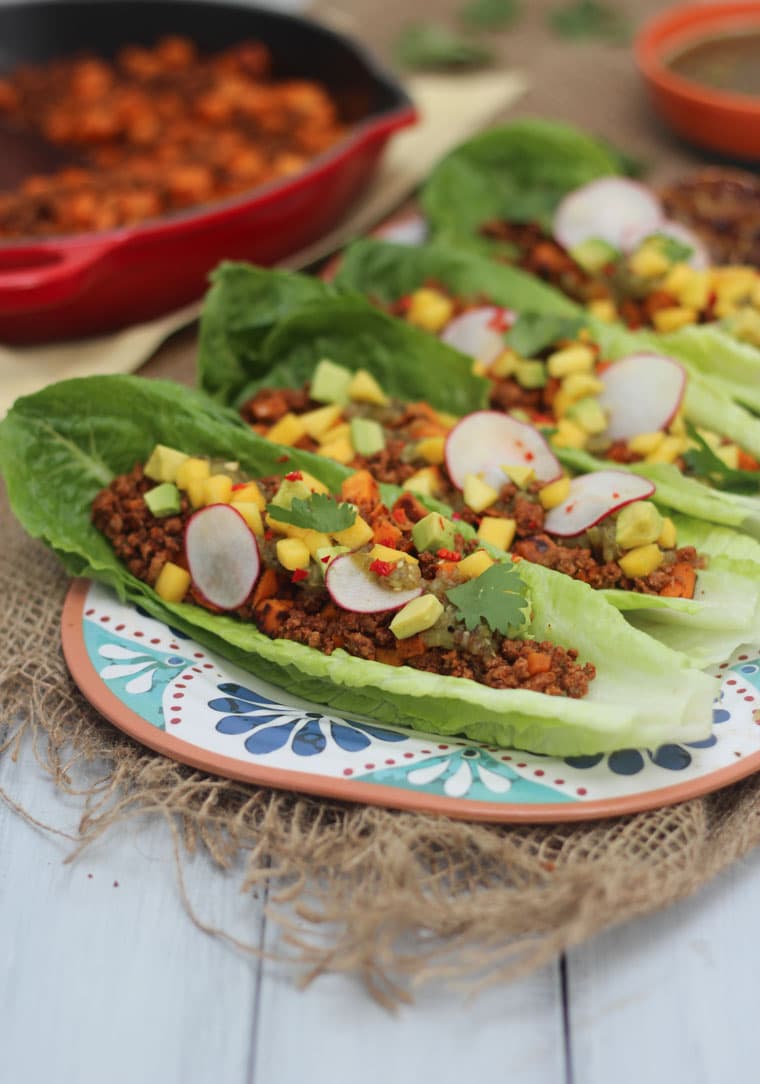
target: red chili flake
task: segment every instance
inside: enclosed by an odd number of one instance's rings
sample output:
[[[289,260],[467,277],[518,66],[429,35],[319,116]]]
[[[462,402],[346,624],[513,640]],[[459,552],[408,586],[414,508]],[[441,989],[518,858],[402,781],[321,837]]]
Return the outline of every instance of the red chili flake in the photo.
[[[400,311],[405,312],[410,308],[411,304],[411,295],[405,295],[398,299],[397,303]]]
[[[380,576],[387,576],[391,574],[396,567],[395,563],[379,559],[375,559],[369,566],[369,570]]]
[[[497,332],[505,332],[511,328],[512,324],[512,315],[505,310],[497,310],[488,322],[487,327]]]
[[[289,473],[285,475],[285,480],[292,482],[299,481],[303,480],[303,473],[297,470]]]
[[[296,583],[300,582],[308,578],[309,574],[307,570],[303,569],[297,569],[293,571],[291,578],[291,582]]]
[[[454,520],[460,520],[464,517],[462,517],[462,513],[458,512],[453,512],[451,515],[451,519]]]
[[[436,551],[438,557],[444,560],[455,562],[461,560],[461,555],[457,552],[445,548],[441,548]]]
[[[569,514],[574,511],[574,510],[576,506],[575,502],[570,502],[565,508],[565,514]]]
[[[280,463],[284,463],[289,462],[291,457],[287,454],[280,455],[282,456],[277,457],[276,462]]]
[[[530,462],[534,460],[535,456],[533,452],[527,451],[526,451],[524,455],[526,462]]]
[[[620,496],[619,492],[613,492],[612,495],[613,499],[618,499]]]
[[[331,560],[331,556],[329,555],[325,555],[320,559],[321,563],[323,563],[327,564]]]
[[[265,540],[270,541],[274,538],[274,533],[271,529],[267,529],[264,534]]]
[[[232,491],[238,491],[245,488],[252,483],[249,482],[239,482],[241,483],[236,483],[232,485]]]
[[[392,517],[397,523],[402,524],[406,523],[406,514],[403,508],[394,508],[391,512]]]

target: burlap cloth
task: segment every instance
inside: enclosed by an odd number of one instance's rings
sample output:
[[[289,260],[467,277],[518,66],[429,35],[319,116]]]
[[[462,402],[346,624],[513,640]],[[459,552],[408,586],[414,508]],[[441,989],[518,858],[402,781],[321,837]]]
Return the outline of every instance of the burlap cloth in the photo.
[[[23,740],[32,740],[38,759],[62,791],[79,795],[84,807],[79,830],[83,847],[126,818],[163,815],[173,825],[180,859],[188,851],[203,846],[220,868],[242,870],[242,886],[252,891],[268,880],[270,913],[286,926],[285,945],[307,979],[325,970],[359,972],[374,995],[389,1004],[408,996],[414,984],[434,978],[470,983],[516,977],[608,926],[665,906],[692,892],[760,841],[760,779],[753,778],[705,798],[637,816],[580,825],[497,827],[342,804],[225,781],[178,765],[139,746],[104,721],[85,702],[70,680],[59,647],[59,618],[68,580],[53,557],[22,534],[0,493],[0,717],[7,729],[1,752],[12,756]],[[498,38],[506,59],[527,66],[533,86],[518,112],[551,115],[579,122],[652,159],[660,175],[699,161],[653,125],[626,50],[598,44],[563,46],[545,32],[541,15],[545,5],[524,3],[529,11],[519,31]],[[143,370],[146,375],[192,380],[196,334],[191,328],[176,335]],[[383,47],[405,14],[400,0],[388,0],[380,7],[361,0],[350,11],[365,37]],[[628,4],[639,20],[657,4]],[[13,794],[0,794],[14,809]]]

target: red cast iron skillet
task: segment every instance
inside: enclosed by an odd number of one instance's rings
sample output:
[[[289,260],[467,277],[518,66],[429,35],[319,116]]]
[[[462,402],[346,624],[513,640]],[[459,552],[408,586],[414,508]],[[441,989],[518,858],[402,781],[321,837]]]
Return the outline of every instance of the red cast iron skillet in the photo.
[[[275,77],[301,77],[322,82],[340,102],[342,118],[353,126],[348,136],[294,177],[254,189],[250,193],[106,232],[0,242],[0,342],[27,343],[66,339],[107,332],[166,313],[198,299],[206,289],[209,271],[222,259],[243,259],[268,266],[310,243],[334,226],[367,187],[389,136],[417,119],[413,104],[397,83],[357,43],[308,19],[240,5],[192,0],[53,0],[41,3],[30,2],[0,6],[0,74],[26,62],[40,62],[86,50],[110,58],[126,43],[151,45],[163,34],[178,33],[193,39],[204,52],[212,52],[255,37],[272,50]],[[0,140],[0,158],[9,153]]]

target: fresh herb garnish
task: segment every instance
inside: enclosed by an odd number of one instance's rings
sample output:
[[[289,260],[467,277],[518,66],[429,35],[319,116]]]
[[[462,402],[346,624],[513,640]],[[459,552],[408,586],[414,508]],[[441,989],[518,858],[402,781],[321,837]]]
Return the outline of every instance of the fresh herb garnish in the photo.
[[[397,62],[403,67],[413,70],[446,70],[454,68],[470,68],[482,66],[491,60],[491,51],[483,44],[473,41],[439,23],[413,23],[404,27],[396,39],[394,51]]]
[[[548,17],[552,29],[560,36],[571,39],[601,39],[620,44],[626,42],[630,36],[630,26],[623,16],[611,6],[599,0],[571,0],[571,2],[551,12]]]
[[[533,357],[549,346],[563,339],[573,339],[585,325],[584,317],[557,316],[525,313],[520,315],[514,325],[504,336],[505,343],[523,357]]]
[[[314,493],[307,499],[293,498],[290,508],[274,505],[269,506],[268,512],[276,521],[291,524],[300,528],[313,530],[327,534],[333,534],[351,527],[356,519],[356,508],[351,504],[344,502],[339,503],[327,494]]]
[[[687,423],[687,432],[691,440],[697,444],[698,448],[692,448],[685,452],[683,458],[688,470],[695,475],[706,480],[716,488],[746,494],[760,493],[760,471],[742,470],[731,468],[724,463],[691,423]]]
[[[520,575],[516,564],[497,563],[470,581],[447,591],[447,598],[455,606],[458,615],[469,631],[484,622],[493,631],[497,631],[506,636],[514,636],[527,622],[527,588]]]
[[[459,17],[462,22],[473,27],[488,29],[502,29],[514,23],[521,13],[521,0],[471,0],[459,13]]]
[[[655,232],[645,240],[656,239],[660,250],[670,262],[679,262],[688,260],[694,253],[693,247],[674,237],[664,233]]]

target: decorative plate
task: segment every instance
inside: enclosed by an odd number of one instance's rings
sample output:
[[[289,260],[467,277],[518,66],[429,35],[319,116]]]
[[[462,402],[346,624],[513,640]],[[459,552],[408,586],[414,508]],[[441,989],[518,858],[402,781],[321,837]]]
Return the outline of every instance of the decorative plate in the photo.
[[[605,756],[551,758],[377,724],[367,718],[341,718],[254,677],[131,605],[122,604],[110,589],[77,579],[69,591],[62,618],[63,649],[70,672],[84,695],[109,721],[141,743],[180,762],[230,778],[334,798],[444,814],[462,819],[510,822],[570,821],[621,815],[682,801],[724,786],[760,769],[760,646],[742,648],[716,670],[725,677],[714,709],[713,735],[697,743],[663,745],[658,750],[624,750]]]

